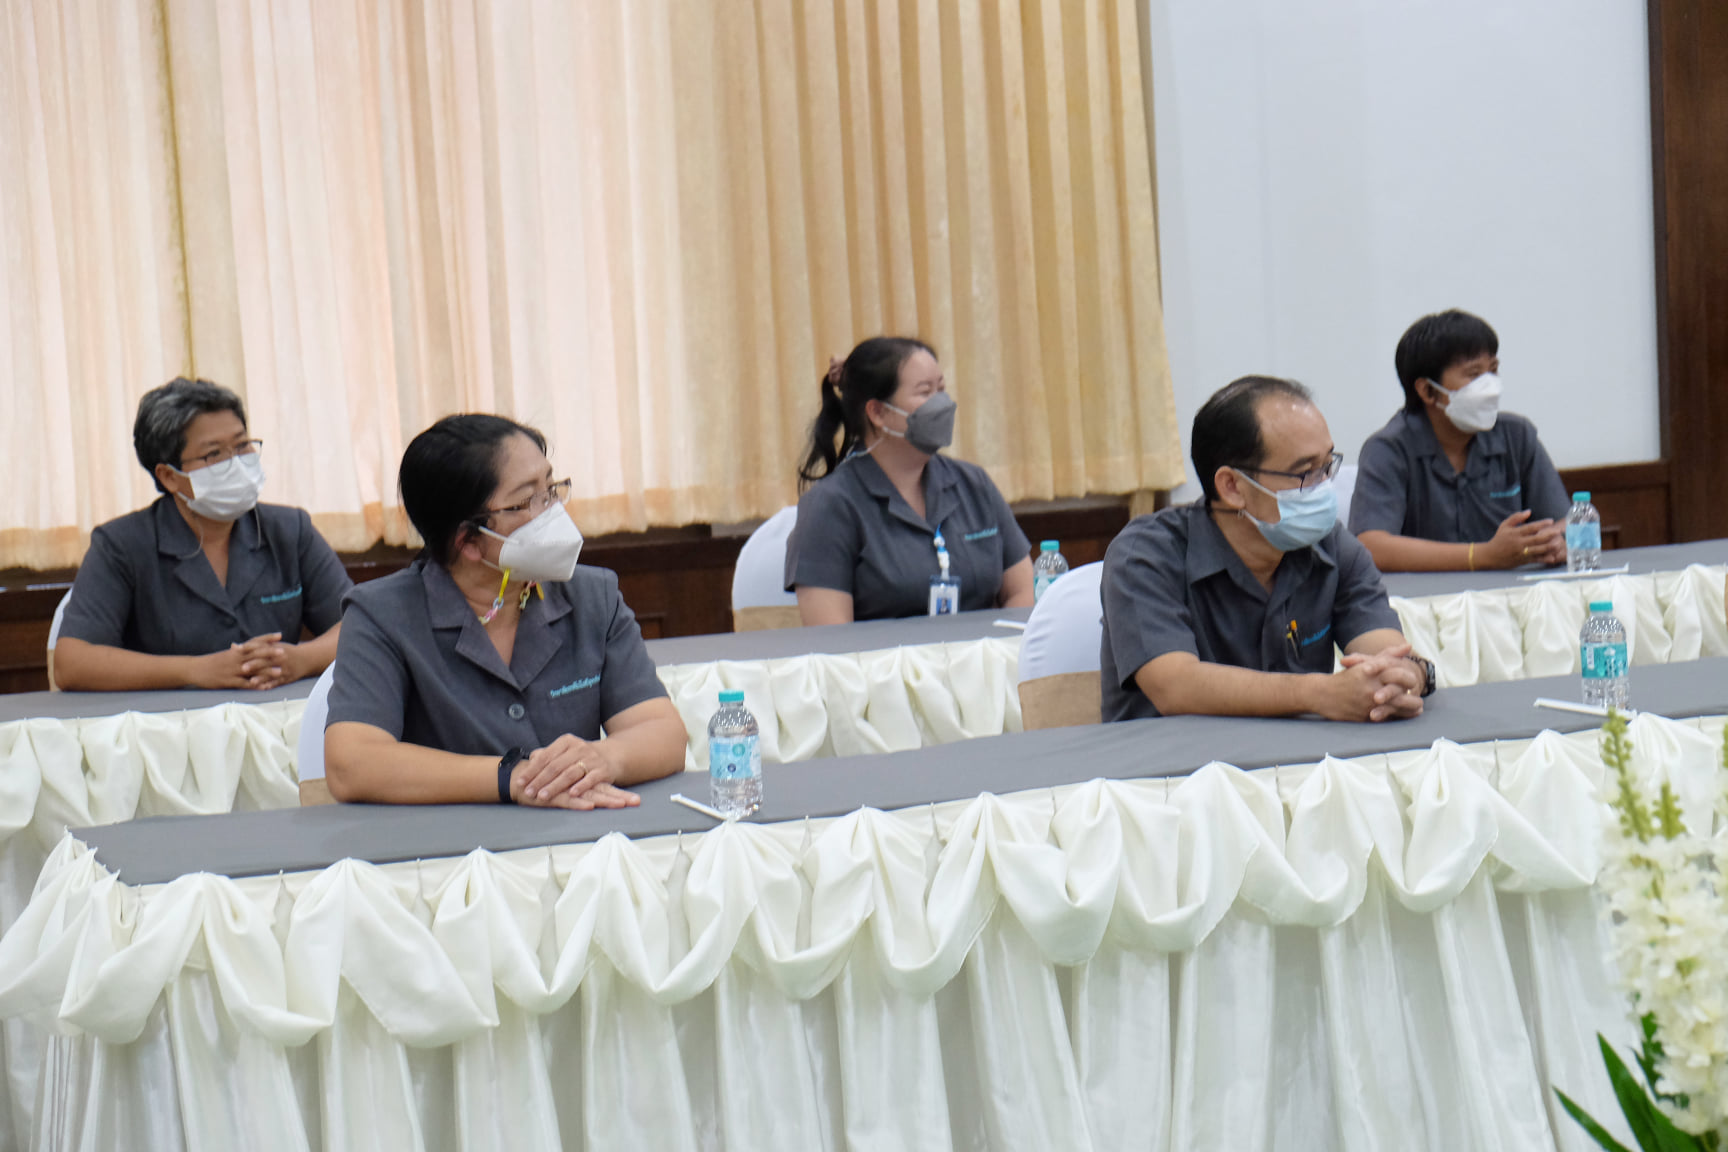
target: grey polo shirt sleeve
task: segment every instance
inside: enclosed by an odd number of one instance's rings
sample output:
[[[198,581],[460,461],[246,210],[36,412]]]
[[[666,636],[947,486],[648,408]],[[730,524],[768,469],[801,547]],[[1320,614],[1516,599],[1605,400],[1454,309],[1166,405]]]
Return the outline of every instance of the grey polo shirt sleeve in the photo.
[[[104,526],[93,531],[89,547],[78,569],[62,621],[60,636],[109,647],[121,647],[135,598],[134,579],[123,550]]]
[[[1130,687],[1138,670],[1153,659],[1174,651],[1199,655],[1191,611],[1188,605],[1185,560],[1167,533],[1136,528],[1133,523],[1112,544],[1106,553],[1101,591],[1114,668],[1108,670],[1122,688]]]
[[[863,547],[863,534],[851,504],[844,498],[832,475],[810,487],[799,499],[797,522],[787,542],[784,589],[791,593],[800,585],[830,589],[853,595],[856,566]]]
[[[363,604],[351,602],[344,614],[328,702],[326,726],[342,722],[359,722],[381,729],[400,741],[411,686],[407,661],[398,643]]]
[[[354,586],[338,556],[313,525],[305,509],[296,508],[298,533],[298,565],[303,595],[303,623],[313,636],[321,636],[342,621],[342,599]]]
[[[1533,519],[1552,519],[1563,522],[1570,509],[1570,498],[1555,466],[1532,426],[1528,430],[1529,450],[1523,454],[1524,466],[1520,481],[1527,496],[1527,507],[1531,509]]]
[[[1350,532],[1338,531],[1333,533],[1329,546],[1333,548],[1338,570],[1338,580],[1332,615],[1335,641],[1341,651],[1366,633],[1381,629],[1401,630],[1401,621],[1390,605],[1381,576],[1366,548]]]
[[[654,663],[648,653],[634,614],[622,598],[615,573],[607,572],[607,589],[611,606],[611,614],[606,633],[604,671],[600,685],[601,697],[600,713],[603,724],[629,708],[652,699],[666,698],[669,694],[657,675]]]
[[[1402,536],[1406,519],[1410,481],[1406,456],[1383,434],[1376,434],[1365,443],[1361,451],[1355,487],[1353,492],[1348,527],[1352,535],[1375,530]]]

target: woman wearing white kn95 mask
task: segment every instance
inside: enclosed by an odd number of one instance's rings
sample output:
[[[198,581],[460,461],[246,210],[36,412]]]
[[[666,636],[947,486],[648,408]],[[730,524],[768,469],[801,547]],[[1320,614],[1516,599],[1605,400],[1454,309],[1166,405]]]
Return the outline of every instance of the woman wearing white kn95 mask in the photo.
[[[1405,407],[1363,446],[1348,523],[1382,571],[1501,569],[1565,563],[1564,519],[1569,506],[1563,483],[1529,419],[1502,410],[1498,336],[1483,319],[1456,309],[1420,318],[1399,341],[1394,360],[1405,397]]]
[[[684,767],[686,731],[655,671],[635,620],[609,570],[578,565],[583,538],[564,507],[571,481],[556,477],[540,432],[501,416],[448,416],[413,438],[398,472],[403,506],[426,547],[408,569],[358,587],[347,600],[342,639],[331,684],[325,740],[327,783],[335,800],[392,803],[492,802],[584,810],[637,805],[628,786],[665,776]]]
[[[322,673],[336,652],[342,597],[352,585],[345,570],[303,509],[259,502],[265,479],[262,445],[248,430],[243,402],[233,391],[208,381],[178,378],[142,396],[134,425],[134,452],[162,495],[151,505],[97,527],[77,575],[53,653],[54,680],[62,689],[116,691],[187,687],[238,690],[270,688]]]

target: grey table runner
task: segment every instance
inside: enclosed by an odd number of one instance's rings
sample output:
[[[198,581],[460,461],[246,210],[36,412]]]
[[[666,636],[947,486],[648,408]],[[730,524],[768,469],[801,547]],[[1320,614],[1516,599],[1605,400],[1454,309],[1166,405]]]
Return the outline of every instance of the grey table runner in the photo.
[[[1384,575],[1383,580],[1390,595],[1414,598],[1530,585],[1519,576],[1545,570],[1533,568],[1525,570],[1482,572],[1402,573]],[[1691,564],[1728,564],[1728,539],[1680,544],[1604,551],[1601,555],[1602,567],[1629,566],[1629,574],[1682,570]]]
[[[966,612],[944,617],[917,617],[859,622],[852,624],[711,634],[649,641],[646,646],[657,667],[714,662],[777,659],[814,654],[841,654],[929,644],[975,640],[987,637],[1019,637],[1020,631],[995,625],[996,620],[1026,621],[1030,608]]]
[[[1536,697],[1578,699],[1579,681],[1569,676],[1444,690],[1416,720],[1375,725],[1306,720],[1268,720],[1179,717],[1004,735],[902,753],[766,766],[763,822],[841,815],[863,806],[889,809],[1108,778],[1180,776],[1217,759],[1245,769],[1424,747],[1443,737],[1461,743],[1529,737],[1546,728],[1568,733],[1598,725],[1593,717],[1532,707]],[[462,855],[477,847],[498,851],[594,840],[613,830],[635,837],[707,830],[713,822],[668,800],[675,791],[706,799],[706,777],[683,773],[640,787],[640,808],[586,813],[488,805],[421,807],[342,805],[201,817],[160,817],[76,831],[103,863],[129,884],[159,883],[195,871],[241,876],[319,869],[348,856],[378,863]],[[1728,657],[1632,669],[1633,703],[1676,719],[1728,712]]]

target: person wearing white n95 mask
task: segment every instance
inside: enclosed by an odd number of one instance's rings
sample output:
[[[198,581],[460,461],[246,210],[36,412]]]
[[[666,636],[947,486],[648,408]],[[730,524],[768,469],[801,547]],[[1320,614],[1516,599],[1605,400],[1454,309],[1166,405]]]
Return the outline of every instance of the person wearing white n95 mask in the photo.
[[[78,573],[52,658],[56,684],[63,689],[113,691],[179,687],[238,690],[266,689],[322,673],[337,649],[342,597],[352,585],[343,566],[302,509],[258,502],[265,482],[261,443],[248,431],[243,403],[233,391],[207,381],[179,378],[142,396],[134,427],[134,452],[163,495],[152,505],[97,527]]]
[[[1363,446],[1350,512],[1350,526],[1383,571],[1500,569],[1565,562],[1564,520],[1569,504],[1563,484],[1528,418],[1502,410],[1497,334],[1484,320],[1456,309],[1420,318],[1399,341],[1394,361],[1405,396],[1405,407]]]
[[[325,742],[327,781],[333,798],[343,802],[426,803],[499,802],[581,810],[630,806],[639,801],[627,788],[683,768],[686,740],[684,725],[660,681],[613,572],[577,564],[584,539],[565,508],[572,482],[555,478],[541,433],[502,416],[471,414],[446,417],[416,436],[404,453],[398,477],[403,506],[426,548],[407,569],[358,587],[348,600],[342,641],[331,684]]]

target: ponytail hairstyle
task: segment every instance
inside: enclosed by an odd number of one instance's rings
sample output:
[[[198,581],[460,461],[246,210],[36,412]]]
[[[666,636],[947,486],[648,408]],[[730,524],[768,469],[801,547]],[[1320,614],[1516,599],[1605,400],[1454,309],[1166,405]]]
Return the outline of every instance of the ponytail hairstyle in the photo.
[[[819,382],[821,407],[811,427],[809,452],[799,471],[801,490],[832,472],[846,457],[863,445],[869,424],[865,412],[869,400],[888,402],[898,389],[900,367],[920,350],[936,357],[935,349],[917,338],[880,336],[867,339],[856,346],[843,362],[835,361]]]

